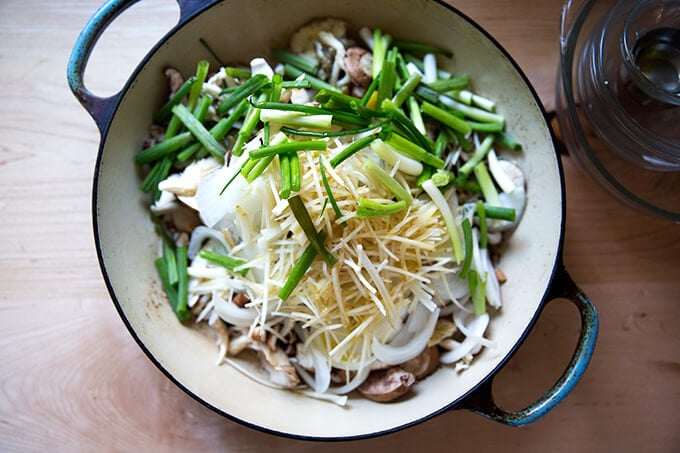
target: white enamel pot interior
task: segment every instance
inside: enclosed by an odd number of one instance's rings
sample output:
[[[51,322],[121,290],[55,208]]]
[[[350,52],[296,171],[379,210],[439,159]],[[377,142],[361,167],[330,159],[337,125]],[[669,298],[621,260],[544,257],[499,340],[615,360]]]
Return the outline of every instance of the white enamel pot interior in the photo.
[[[82,69],[98,34],[129,2],[113,1],[103,7],[84,31],[73,57],[75,68],[69,67],[69,79],[75,94],[95,118],[103,134],[94,180],[93,209],[95,236],[102,272],[115,305],[132,335],[155,364],[182,389],[217,412],[254,428],[290,436],[319,439],[358,438],[392,431],[417,423],[449,408],[465,406],[494,419],[492,403],[485,403],[486,410],[464,402],[480,400],[478,393],[523,340],[546,301],[555,296],[548,291],[555,274],[565,276],[560,259],[564,217],[564,198],[560,165],[542,107],[522,73],[503,50],[475,24],[449,6],[434,1],[360,0],[327,1],[307,0],[228,0],[206,6],[183,0],[181,23],[161,41],[140,65],[120,94],[103,100],[91,95],[82,85]],[[467,371],[460,373],[444,367],[417,385],[411,396],[387,405],[352,396],[346,408],[257,384],[228,365],[214,366],[217,352],[213,336],[180,324],[167,303],[153,263],[158,254],[158,240],[138,187],[140,180],[132,157],[140,150],[154,113],[163,103],[168,91],[163,69],[171,65],[185,74],[193,73],[197,60],[211,57],[198,40],[203,37],[225,62],[247,62],[252,56],[267,56],[271,48],[284,47],[291,34],[310,19],[328,16],[342,18],[357,26],[378,27],[401,38],[436,44],[453,51],[455,57],[446,69],[471,76],[476,92],[497,101],[498,110],[507,120],[507,131],[525,146],[523,152],[511,155],[521,165],[528,182],[528,204],[520,225],[509,237],[499,266],[510,279],[502,288],[504,303],[502,310],[494,314],[487,335],[498,347],[482,351]]]

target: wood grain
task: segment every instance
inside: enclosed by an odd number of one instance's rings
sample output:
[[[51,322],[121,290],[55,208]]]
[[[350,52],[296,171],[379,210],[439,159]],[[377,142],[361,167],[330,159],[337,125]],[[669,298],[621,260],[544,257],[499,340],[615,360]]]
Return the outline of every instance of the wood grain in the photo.
[[[70,94],[65,81],[65,65],[75,38],[101,0],[69,1],[3,0],[0,6],[0,251],[0,451],[218,451],[318,451],[319,444],[274,437],[240,425],[215,414],[176,388],[150,363],[126,331],[107,295],[98,267],[92,238],[90,210],[91,180],[99,136],[93,122]],[[531,426],[510,429],[465,412],[449,412],[405,431],[366,441],[322,445],[328,451],[436,450],[485,451],[513,450],[544,451],[678,451],[680,447],[680,306],[680,230],[676,224],[637,214],[610,199],[582,175],[568,156],[563,158],[568,204],[563,258],[572,276],[597,305],[601,319],[601,333],[593,361],[581,383],[557,409]],[[528,75],[548,110],[553,106],[560,1],[490,2],[462,0],[451,3],[485,27],[513,56]],[[578,334],[578,315],[570,303],[559,301],[550,304],[520,351],[497,376],[494,389],[500,404],[516,409],[536,398],[558,377],[569,358]],[[116,93],[146,50],[178,19],[175,1],[144,0],[106,32],[87,72],[87,85],[101,95]]]

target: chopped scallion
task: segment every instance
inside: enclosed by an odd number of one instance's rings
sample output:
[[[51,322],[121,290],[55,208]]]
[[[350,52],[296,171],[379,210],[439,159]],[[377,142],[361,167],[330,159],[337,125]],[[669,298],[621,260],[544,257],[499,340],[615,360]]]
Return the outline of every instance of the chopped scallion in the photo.
[[[394,214],[404,210],[407,206],[406,201],[402,200],[395,202],[382,203],[375,200],[359,197],[357,201],[358,207],[356,213],[357,218],[371,218],[385,216]]]
[[[280,187],[279,194],[282,199],[289,199],[292,189],[291,172],[291,168],[290,155],[286,153],[280,153],[278,155],[280,171]]]
[[[442,159],[435,156],[416,144],[404,138],[397,134],[391,134],[385,142],[397,151],[418,161],[438,169],[443,168],[445,163]]]
[[[178,277],[177,286],[177,299],[175,307],[175,312],[178,318],[183,321],[189,318],[191,314],[187,307],[188,295],[188,281],[187,268],[188,264],[187,255],[187,246],[177,246],[176,251],[177,273]]]
[[[491,205],[485,202],[484,206],[484,210],[486,217],[494,219],[511,221],[512,222],[516,220],[516,212],[514,208],[510,208],[499,206]]]
[[[140,165],[153,162],[178,150],[185,146],[194,139],[190,132],[185,132],[178,135],[165,139],[159,143],[140,152],[135,157],[135,162]]]
[[[209,67],[209,62],[206,60],[200,60],[197,65],[196,75],[196,79],[192,85],[187,103],[187,107],[189,110],[193,110],[197,103],[201,94],[203,84],[205,81],[208,73]]]
[[[252,159],[259,159],[270,156],[280,154],[287,154],[292,152],[312,150],[322,151],[326,149],[327,143],[322,140],[317,141],[310,141],[290,142],[264,147],[250,151],[248,156]]]
[[[334,168],[338,166],[342,162],[357,152],[369,146],[378,136],[373,135],[362,138],[353,142],[344,148],[330,160],[331,167]]]
[[[331,190],[326,174],[325,167],[322,160],[322,156],[319,156],[319,163],[320,171],[322,182],[327,194],[327,198],[330,202],[334,212],[339,219],[343,216],[335,199]],[[342,225],[346,227],[347,223],[343,220]]]
[[[278,297],[283,300],[287,300],[288,298],[299,283],[317,255],[317,250],[311,242],[305,249],[300,257],[295,263],[283,286],[279,292]],[[322,243],[325,239],[325,234],[323,231],[319,233],[319,238]]]
[[[487,203],[493,206],[501,206],[497,189],[495,187],[484,162],[481,162],[474,167],[474,172],[477,180],[480,186],[485,199]]]
[[[451,128],[463,134],[467,134],[471,129],[470,125],[465,121],[450,113],[426,101],[422,105],[422,112],[430,116]]]
[[[445,92],[455,90],[459,90],[463,89],[467,87],[469,83],[469,77],[456,77],[448,79],[440,79],[428,84],[430,88],[438,92]]]
[[[409,190],[402,185],[380,166],[371,159],[367,159],[363,166],[364,170],[378,183],[394,195],[397,199],[405,201],[409,205],[413,202],[413,198]]]
[[[485,249],[487,246],[487,229],[486,212],[484,204],[481,200],[478,200],[475,206],[477,214],[479,218],[480,234],[480,248]]]
[[[522,145],[514,139],[508,134],[504,132],[497,132],[494,136],[495,141],[499,143],[503,146],[511,150],[515,151],[519,151],[522,149]]]
[[[450,51],[437,46],[426,44],[405,40],[399,40],[395,39],[392,44],[397,47],[406,51],[421,53],[429,53],[440,54],[450,59],[454,54]]]
[[[466,278],[471,266],[473,250],[473,239],[471,225],[469,218],[465,218],[461,224],[463,232],[464,246],[464,258],[460,273],[460,278]]]
[[[252,77],[239,86],[239,89],[235,91],[218,106],[217,112],[222,115],[227,113],[232,108],[238,104],[243,100],[254,94],[265,86],[269,82],[269,78],[263,74],[257,74]]]
[[[273,57],[281,63],[290,65],[311,75],[316,75],[318,71],[318,65],[312,61],[304,57],[294,53],[279,49],[275,49],[271,52]]]
[[[328,266],[332,266],[337,262],[337,258],[326,249],[320,236],[317,232],[313,222],[304,204],[299,195],[297,195],[287,199],[291,210],[306,236],[317,252]]]
[[[477,148],[469,160],[464,163],[459,170],[459,174],[466,176],[474,169],[476,165],[480,163],[490,150],[493,143],[493,136],[487,136]]]
[[[202,123],[195,118],[184,105],[179,104],[174,107],[172,111],[195,137],[209,152],[217,158],[223,160],[226,153],[226,150],[222,144],[218,142],[202,124]]]
[[[235,271],[235,269],[246,264],[246,261],[230,256],[217,253],[206,249],[202,249],[199,253],[199,256],[213,263],[217,264],[226,268],[232,271]],[[244,276],[248,273],[248,269],[243,269],[237,272]]]
[[[196,78],[194,75],[185,81],[170,99],[159,111],[155,116],[154,120],[157,124],[165,121],[171,116],[173,107],[181,102],[186,97],[190,90]]]
[[[333,91],[341,91],[340,89],[330,84],[299,69],[289,64],[284,64],[284,71],[286,75],[292,78],[297,78],[301,76],[308,80],[312,88],[319,90],[324,88]]]

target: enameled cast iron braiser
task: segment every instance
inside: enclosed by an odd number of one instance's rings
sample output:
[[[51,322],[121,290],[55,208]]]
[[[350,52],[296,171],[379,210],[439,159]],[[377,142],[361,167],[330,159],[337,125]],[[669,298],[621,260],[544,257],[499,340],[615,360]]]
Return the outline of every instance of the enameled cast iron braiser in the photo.
[[[83,72],[92,49],[104,29],[135,0],[110,0],[95,13],[78,38],[68,65],[68,81],[76,97],[94,119],[102,135],[94,177],[92,209],[97,252],[104,279],[120,316],[144,352],[172,381],[198,401],[229,418],[264,431],[295,437],[322,439],[362,438],[401,429],[450,409],[466,409],[508,425],[524,425],[537,419],[553,408],[571,391],[589,363],[596,341],[598,322],[594,307],[572,281],[563,267],[561,253],[564,227],[565,201],[562,171],[553,136],[536,93],[511,57],[481,28],[458,11],[440,1],[410,0],[354,0],[332,1],[308,0],[233,0],[211,1],[179,0],[180,22],[151,50],[119,93],[107,98],[96,97],[83,85]],[[524,145],[524,152],[515,156],[528,180],[526,211],[518,228],[510,235],[500,266],[510,279],[503,287],[504,308],[492,319],[488,334],[498,347],[484,350],[463,374],[444,367],[416,386],[413,396],[388,405],[353,397],[346,408],[258,385],[228,366],[214,366],[216,351],[212,339],[178,322],[163,296],[153,263],[157,253],[157,239],[138,189],[139,181],[133,158],[140,149],[155,111],[163,104],[168,88],[162,69],[172,65],[185,74],[193,73],[197,60],[211,58],[198,39],[205,38],[225,62],[247,62],[253,56],[267,56],[271,48],[285,46],[292,33],[311,19],[330,16],[342,18],[357,26],[379,27],[401,38],[436,44],[455,52],[451,71],[469,74],[478,92],[497,101],[498,111],[506,117],[508,131]],[[563,297],[572,300],[582,315],[581,334],[573,357],[559,381],[538,400],[522,411],[505,411],[495,404],[491,390],[492,378],[519,347],[547,302]]]

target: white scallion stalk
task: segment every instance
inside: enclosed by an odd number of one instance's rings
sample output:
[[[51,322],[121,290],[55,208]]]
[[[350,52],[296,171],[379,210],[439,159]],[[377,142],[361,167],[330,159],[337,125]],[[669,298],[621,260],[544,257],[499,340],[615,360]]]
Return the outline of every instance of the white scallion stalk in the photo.
[[[423,77],[423,73],[422,72],[413,62],[409,62],[408,64],[407,62],[406,68],[409,74],[409,76],[413,75],[415,73],[421,76],[421,78]]]
[[[371,143],[370,148],[374,150],[382,160],[393,166],[398,164],[400,171],[409,175],[416,176],[421,174],[423,170],[423,165],[419,162],[409,157],[403,155],[393,150],[390,146],[380,139],[376,139]]]
[[[478,108],[470,106],[458,101],[447,95],[442,94],[439,98],[442,103],[450,107],[460,111],[467,117],[482,122],[495,122],[504,123],[504,116]]]
[[[454,99],[467,105],[471,105],[472,103],[473,93],[467,90],[457,90],[446,93]]]
[[[489,99],[479,95],[473,93],[472,98],[472,104],[485,110],[490,112],[494,112],[496,106],[495,102]]]
[[[463,247],[460,236],[459,227],[455,221],[453,213],[450,208],[448,203],[440,191],[430,179],[423,182],[422,187],[430,197],[439,210],[443,218],[452,244],[454,255],[458,263],[462,262],[464,257]]]
[[[423,60],[424,73],[423,82],[427,84],[435,82],[437,79],[437,66],[436,57],[433,53],[428,53],[424,55]]]
[[[260,113],[260,120],[266,123],[277,123],[290,126],[314,128],[319,129],[331,129],[332,121],[333,116],[324,114],[318,115],[311,115],[300,112],[285,111],[270,109],[262,109]]]

